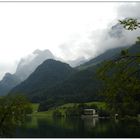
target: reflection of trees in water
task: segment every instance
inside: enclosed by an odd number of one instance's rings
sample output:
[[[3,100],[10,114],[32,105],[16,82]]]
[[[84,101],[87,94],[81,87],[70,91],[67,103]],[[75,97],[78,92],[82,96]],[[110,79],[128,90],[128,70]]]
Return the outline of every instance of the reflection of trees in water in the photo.
[[[77,118],[66,118],[62,117],[53,119],[54,118],[40,117],[33,117],[26,121],[25,125],[18,129],[18,134],[15,135],[18,137],[25,137],[36,138],[40,137],[45,138],[59,138],[63,137],[69,138],[73,137],[86,138],[90,137],[91,138],[96,137],[94,138],[101,137],[99,138],[116,137],[130,137],[135,136],[133,137],[140,136],[139,131],[139,126],[138,122],[130,121],[122,121],[116,122],[115,120],[105,119],[99,119],[99,120],[95,118],[83,118],[85,119]],[[28,123],[31,125],[30,127],[28,124]],[[36,123],[36,125],[33,124]],[[29,120],[32,119],[34,120]]]
[[[15,125],[11,123],[6,123],[0,126],[0,137],[3,138],[7,138],[5,137],[9,138],[10,137],[14,137],[14,136],[16,129],[16,125]]]
[[[38,125],[46,125],[44,124],[48,125],[62,128],[70,129],[74,129],[74,124],[77,124],[75,119],[75,122],[73,118],[72,120],[67,118],[61,117],[57,117],[55,118],[51,117],[45,118],[47,117],[44,118],[39,118],[37,119],[38,123]]]

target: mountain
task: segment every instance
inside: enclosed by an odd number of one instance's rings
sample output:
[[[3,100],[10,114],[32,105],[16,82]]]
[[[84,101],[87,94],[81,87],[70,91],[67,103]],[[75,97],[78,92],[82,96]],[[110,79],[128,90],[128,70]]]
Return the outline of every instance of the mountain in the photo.
[[[43,63],[24,81],[11,90],[10,93],[11,94],[21,93],[25,95],[33,102],[39,102],[40,104],[39,110],[46,110],[51,107],[54,107],[61,104],[72,102],[78,102],[97,101],[102,100],[102,99],[98,93],[102,86],[101,82],[98,78],[96,74],[96,70],[99,68],[103,61],[108,60],[114,59],[120,56],[120,51],[125,48],[126,50],[126,47],[120,47],[122,48],[113,49],[109,50],[97,57],[89,61],[82,65],[85,68],[78,68],[80,67],[74,68],[70,67],[68,64],[60,62],[61,61],[51,60],[47,60]],[[128,48],[129,52],[133,54],[140,52],[140,44],[136,44]]]
[[[5,95],[14,87],[18,84],[25,80],[40,64],[44,61],[48,59],[55,59],[55,56],[48,50],[40,51],[42,50],[35,50],[34,52],[26,57],[21,59],[18,65],[15,73],[13,74],[9,74],[11,73],[5,74],[5,75],[1,81],[0,82],[0,95]]]
[[[60,61],[53,60],[49,59],[51,60],[47,60],[40,65],[27,79],[20,84],[18,85],[10,91],[10,94],[18,94],[20,93],[27,96],[32,102],[39,102],[46,103],[46,101],[52,101],[51,104],[55,103],[56,105],[61,104],[65,102],[80,102],[98,100],[97,91],[100,84],[96,79],[94,76],[97,70],[93,67],[80,71],[76,70],[68,65],[68,64],[60,62]],[[40,110],[45,110],[47,109],[41,106],[40,105]],[[48,108],[48,103],[47,106]]]
[[[102,87],[102,83],[98,78],[96,72],[104,60],[112,60],[117,58],[121,55],[120,51],[121,53],[122,48],[118,48],[120,49],[116,49],[110,50],[100,56],[99,56],[91,62],[92,61],[87,62],[91,65],[83,69],[78,70],[78,71],[72,75],[71,76],[70,78],[52,88],[45,92],[48,94],[44,94],[44,101],[41,102],[39,108],[40,111],[47,110],[51,107],[54,107],[64,103],[77,102],[81,102],[98,101],[103,100],[103,97],[100,96],[99,91],[100,91]],[[127,46],[127,48],[130,54],[136,54],[140,53],[140,44],[136,44],[128,48]],[[98,60],[100,63],[93,64]],[[117,52],[113,52],[113,50],[115,51]],[[126,46],[125,48],[122,49],[126,49]],[[110,52],[111,54],[108,53]]]
[[[129,53],[134,54],[140,53],[140,44],[138,44],[140,43],[136,44],[128,48]]]
[[[38,100],[39,102],[39,98],[45,94],[46,94],[45,92],[50,88],[52,88],[57,84],[62,82],[69,77],[75,72],[75,69],[74,69],[67,64],[62,62],[51,59],[44,61],[27,79],[20,84],[16,86],[16,87],[11,90],[11,93],[22,93],[28,96],[31,100],[36,101],[35,97],[36,98],[38,98],[37,102]]]
[[[2,96],[6,94],[4,93],[8,93],[10,90],[21,82],[19,78],[15,75],[8,73],[6,73],[2,80],[0,82],[0,95]]]
[[[123,35],[124,27],[119,23],[116,24],[110,28],[109,32],[108,33],[111,38],[118,38],[118,39],[123,37]]]
[[[33,55],[29,56],[26,58],[21,59],[18,65],[16,70],[15,75],[20,78],[21,81],[24,81],[37,67],[44,61],[48,59],[55,59],[55,56],[48,50],[40,51],[42,50],[36,50],[31,54]]]
[[[96,65],[106,60],[110,60],[114,58],[119,55],[122,49],[125,49],[129,47],[124,46],[126,47],[121,47],[110,49],[101,54],[94,58],[89,60],[90,61],[86,62],[83,64],[77,67],[77,69],[86,69],[88,67]]]
[[[99,66],[94,66],[84,70],[78,71],[76,72],[63,82],[58,84],[52,88],[49,89],[45,91],[44,89],[44,93],[46,94],[43,94],[43,100],[41,100],[39,108],[39,112],[40,111],[48,110],[51,107],[53,107],[67,103],[87,102],[94,101],[98,101],[102,100],[102,99],[98,93],[98,92],[101,87],[101,81],[98,80],[96,76],[96,70],[98,67]]]
[[[41,103],[40,108],[40,110],[47,110],[48,107],[56,105],[65,103],[66,102],[81,102],[97,100],[102,99],[98,97],[97,92],[100,86],[100,82],[97,79],[95,75],[96,75],[96,68],[98,68],[94,66],[89,68],[88,69],[79,71],[80,70],[76,70],[68,65],[68,64],[60,62],[60,61],[53,60],[49,59],[51,60],[47,60],[38,67],[27,79],[17,86],[11,90],[9,94],[20,94],[20,93],[27,96],[32,102],[37,102]],[[48,102],[50,103],[51,100],[51,105]]]
[[[102,99],[98,93],[98,92],[101,88],[101,82],[98,78],[96,74],[96,69],[101,65],[104,60],[108,60],[116,58],[120,56],[120,52],[123,48],[116,48],[118,49],[113,49],[109,50],[106,52],[84,64],[85,69],[73,68],[68,65],[68,64],[60,62],[61,61],[51,60],[47,60],[36,69],[26,80],[12,89],[10,93],[13,94],[18,93],[22,93],[28,97],[31,101],[35,102],[39,102],[40,104],[39,110],[46,110],[50,107],[53,107],[64,103],[73,102],[82,102],[93,101],[98,101]],[[129,48],[129,52],[134,53],[140,52],[140,45],[136,44]]]
[[[83,64],[88,61],[85,57],[80,57],[74,60],[70,60],[65,62],[68,63],[70,66],[75,67],[80,65]]]
[[[18,84],[20,83],[29,77],[30,74],[35,71],[36,68],[46,60],[49,59],[56,59],[60,60],[64,62],[65,61],[53,55],[51,51],[47,50],[43,50],[43,51],[36,49],[38,50],[36,50],[31,54],[20,60],[15,73],[14,74],[10,74],[10,77],[7,76],[7,73],[4,77],[0,82],[0,95],[6,95],[9,91],[10,90]],[[72,61],[67,61],[68,64],[70,64],[70,66],[74,67],[78,65],[82,64],[87,61],[86,60],[84,57],[81,57],[77,59]],[[7,81],[11,80],[10,81],[10,82]]]

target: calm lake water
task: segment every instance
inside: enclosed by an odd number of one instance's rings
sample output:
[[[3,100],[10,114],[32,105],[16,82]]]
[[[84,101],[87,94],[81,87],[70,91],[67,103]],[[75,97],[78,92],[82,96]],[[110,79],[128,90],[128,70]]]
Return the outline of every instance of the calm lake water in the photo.
[[[13,137],[24,138],[110,138],[115,138],[119,137],[124,138],[131,138],[140,137],[140,121],[125,121],[105,120],[101,120],[93,118],[88,118],[84,119],[78,118],[73,118],[69,119],[65,118],[59,118],[55,119],[55,118],[35,117],[28,117],[25,124],[16,129],[16,132]]]

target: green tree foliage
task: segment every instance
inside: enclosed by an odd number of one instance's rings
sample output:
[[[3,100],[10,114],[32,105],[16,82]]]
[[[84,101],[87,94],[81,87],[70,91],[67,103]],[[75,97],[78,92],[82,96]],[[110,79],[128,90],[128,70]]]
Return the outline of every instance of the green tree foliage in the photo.
[[[98,115],[101,117],[110,117],[110,112],[107,110],[101,108],[97,110]]]
[[[128,18],[127,19],[121,20],[119,20],[120,24],[124,26],[123,27],[127,30],[128,30],[132,31],[137,29],[140,28],[140,21],[139,23],[138,19]],[[140,36],[138,37],[137,38],[136,43],[140,43]]]
[[[124,26],[123,27],[127,30],[131,30],[132,31],[138,29],[136,28],[140,28],[140,24],[138,20],[136,19],[130,18],[126,18],[128,19],[120,20],[119,19],[120,24]]]
[[[40,103],[38,110],[39,111],[46,111],[50,109],[51,108],[57,107],[58,106],[63,104],[65,103],[61,103],[61,101],[56,102],[56,100],[54,99],[50,99],[52,98],[49,99],[45,101]]]
[[[53,117],[61,117],[62,115],[62,113],[58,110],[53,111],[53,115],[52,113]]]
[[[11,132],[13,129],[15,127],[23,122],[24,122],[24,121],[26,114],[28,114],[32,113],[31,105],[25,97],[21,96],[17,95],[19,96],[6,96],[0,99],[0,135],[1,137],[6,135],[7,137],[7,133]]]
[[[80,115],[84,114],[84,109],[92,109],[90,108],[95,109],[98,111],[100,109],[97,107],[98,106],[94,104],[88,105],[84,103],[77,103],[79,104],[75,104],[71,107],[67,107],[65,111],[66,118],[67,117],[76,116],[82,116]]]
[[[82,110],[90,107],[88,105],[84,103],[81,103],[77,105],[78,108]]]
[[[103,82],[104,87],[102,91],[101,91],[103,96],[104,96],[109,108],[112,113],[117,113],[122,116],[127,115],[135,115],[139,113],[140,113],[140,54],[138,51],[136,55],[128,53],[128,50],[122,50],[121,53],[120,57],[116,59],[104,62],[97,72],[99,77]],[[134,30],[140,27],[140,23],[135,19],[126,19],[122,21],[119,22],[124,26],[125,29],[130,30]],[[140,39],[139,36],[138,39]]]
[[[79,116],[81,116],[83,113],[83,109],[86,107],[82,105],[85,105],[83,104],[77,105],[75,103],[73,107],[68,107],[65,111],[65,113],[66,117]]]
[[[102,92],[104,93],[102,93],[105,97],[105,99],[108,104],[110,108],[114,113],[118,113],[122,115],[134,115],[138,113],[139,113],[140,109],[140,70],[139,66],[140,60],[140,54],[137,54],[137,56],[129,55],[126,53],[125,55],[123,51],[123,54],[121,57],[115,60],[111,60],[106,62],[102,65],[98,71],[98,74],[100,78],[103,82],[104,80],[104,88]]]

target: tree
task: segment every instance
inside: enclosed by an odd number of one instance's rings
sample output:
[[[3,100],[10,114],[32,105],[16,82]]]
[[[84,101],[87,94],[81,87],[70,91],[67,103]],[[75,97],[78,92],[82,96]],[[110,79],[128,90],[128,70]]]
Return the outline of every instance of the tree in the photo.
[[[30,105],[29,101],[23,96],[17,95],[15,96],[6,96],[1,98],[0,101],[0,136],[3,137],[1,136],[5,136],[9,135],[6,133],[10,133],[14,130],[13,128],[22,123],[22,121],[23,123],[26,116],[26,114],[32,113],[31,103]]]
[[[81,116],[83,113],[84,108],[86,107],[85,104],[78,104],[80,105],[75,104],[71,107],[67,107],[65,111],[65,113],[66,117],[79,116]]]
[[[140,113],[140,53],[134,54],[136,55],[130,54],[128,50],[122,50],[120,56],[116,59],[104,62],[97,72],[99,77],[103,82],[104,87],[102,91],[101,91],[103,96],[104,96],[109,108],[112,113],[117,113],[122,116],[129,115],[135,115],[139,113]],[[131,19],[126,19],[118,22],[123,25],[125,29],[132,31],[138,29],[136,28],[140,28],[140,24],[137,19],[135,19],[129,18]],[[139,43],[140,37],[138,37],[137,43]]]
[[[62,117],[62,115],[61,111],[57,110],[54,110],[52,115],[54,118],[57,117]]]
[[[132,31],[137,29],[140,28],[140,24],[138,20],[133,18],[126,18],[128,19],[120,20],[119,19],[120,24],[124,26],[123,27],[127,30],[131,30]]]

